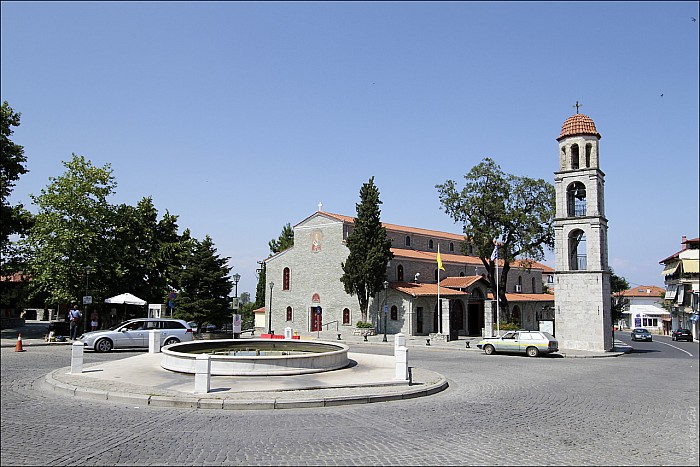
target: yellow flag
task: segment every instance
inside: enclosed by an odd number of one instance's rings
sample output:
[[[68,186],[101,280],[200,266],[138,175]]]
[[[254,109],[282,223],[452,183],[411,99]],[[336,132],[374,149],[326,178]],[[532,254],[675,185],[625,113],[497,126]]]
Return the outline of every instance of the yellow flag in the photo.
[[[439,245],[438,243],[437,260],[437,265],[439,270],[441,270],[445,271],[444,267],[443,266],[439,249]]]

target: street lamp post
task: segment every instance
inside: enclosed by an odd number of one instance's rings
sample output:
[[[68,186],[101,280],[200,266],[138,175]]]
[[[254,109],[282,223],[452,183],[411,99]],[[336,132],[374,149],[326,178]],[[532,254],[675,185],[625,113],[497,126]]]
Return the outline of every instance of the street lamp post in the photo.
[[[87,301],[87,297],[89,296],[89,281],[90,265],[86,266],[86,290],[85,297],[86,297],[84,301]],[[88,317],[87,313],[88,309],[88,305],[86,302],[84,305],[84,314],[83,318],[84,330],[85,333],[87,330],[87,323]]]
[[[269,315],[268,330],[268,334],[272,334],[271,324],[272,316],[272,296],[273,292],[274,282],[270,282],[269,287],[270,285],[270,297],[269,308],[270,306]]]
[[[232,309],[233,311],[233,316],[237,315],[238,307],[238,302],[237,285],[240,279],[241,275],[237,273],[232,276],[235,288],[235,292]],[[235,339],[239,337],[240,333],[235,333],[235,327],[232,326],[233,338]]]
[[[384,329],[383,342],[387,342],[387,325],[388,303],[388,281],[384,281],[383,286],[384,284],[385,294],[384,316]]]

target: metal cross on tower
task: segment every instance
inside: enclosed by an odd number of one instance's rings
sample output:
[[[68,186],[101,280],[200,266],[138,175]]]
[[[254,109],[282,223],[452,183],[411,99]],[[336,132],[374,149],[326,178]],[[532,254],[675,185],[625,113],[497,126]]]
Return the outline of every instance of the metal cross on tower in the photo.
[[[573,107],[577,108],[576,109],[576,114],[580,113],[579,112],[579,108],[583,105],[578,103],[580,102],[576,101],[576,103]]]

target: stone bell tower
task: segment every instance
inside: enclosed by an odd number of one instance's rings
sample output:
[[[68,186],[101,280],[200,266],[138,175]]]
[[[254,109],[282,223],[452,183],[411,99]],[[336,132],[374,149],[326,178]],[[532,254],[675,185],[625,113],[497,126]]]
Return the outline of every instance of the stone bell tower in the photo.
[[[577,101],[577,113],[566,120],[558,137],[560,169],[555,174],[556,200],[556,214],[554,222],[555,242],[555,332],[560,348],[593,351],[608,351],[613,349],[612,333],[610,275],[608,264],[607,223],[604,207],[604,174],[600,169],[599,142],[601,138],[592,119],[578,112]]]

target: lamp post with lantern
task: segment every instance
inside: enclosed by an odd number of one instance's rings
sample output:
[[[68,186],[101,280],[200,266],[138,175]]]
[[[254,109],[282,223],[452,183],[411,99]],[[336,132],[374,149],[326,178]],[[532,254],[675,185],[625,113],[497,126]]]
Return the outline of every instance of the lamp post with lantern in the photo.
[[[269,313],[268,330],[268,334],[272,334],[271,324],[272,318],[272,298],[273,292],[274,282],[270,282],[269,286],[270,288],[270,294],[269,309],[270,307]]]
[[[232,326],[233,338],[236,339],[240,337],[241,328],[241,322],[240,315],[237,314],[239,308],[237,288],[237,285],[240,279],[241,275],[237,273],[232,276],[235,288],[234,298],[232,302],[233,320]]]
[[[385,280],[383,283],[385,291],[384,318],[384,329],[383,342],[387,342],[387,325],[388,303],[388,287],[389,283]]]

